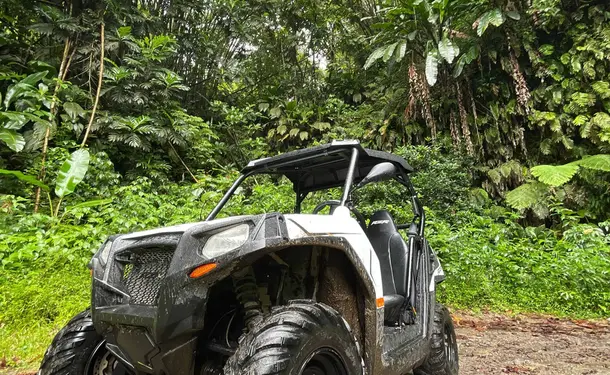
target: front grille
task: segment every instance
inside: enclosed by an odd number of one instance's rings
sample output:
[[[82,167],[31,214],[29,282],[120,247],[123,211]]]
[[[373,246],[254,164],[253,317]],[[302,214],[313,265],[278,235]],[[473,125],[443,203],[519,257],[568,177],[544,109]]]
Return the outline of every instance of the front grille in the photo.
[[[122,275],[123,281],[130,296],[130,304],[141,305],[155,305],[157,304],[161,282],[165,277],[173,255],[173,248],[152,248],[150,249],[141,249],[137,252],[132,252],[128,263],[124,265]]]

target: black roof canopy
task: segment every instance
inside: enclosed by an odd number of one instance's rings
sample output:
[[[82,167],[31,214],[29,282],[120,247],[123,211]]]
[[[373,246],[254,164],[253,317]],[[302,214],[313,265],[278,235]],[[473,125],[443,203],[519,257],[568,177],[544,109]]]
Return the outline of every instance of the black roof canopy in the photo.
[[[295,191],[303,193],[340,186],[345,183],[352,150],[356,148],[359,152],[358,162],[354,174],[354,182],[357,183],[366,176],[374,165],[383,162],[392,162],[400,172],[409,173],[413,171],[412,167],[403,158],[390,153],[363,148],[358,141],[334,141],[331,143],[285,153],[276,156],[252,161],[242,170],[242,174],[253,174],[260,173],[284,175],[293,183]]]

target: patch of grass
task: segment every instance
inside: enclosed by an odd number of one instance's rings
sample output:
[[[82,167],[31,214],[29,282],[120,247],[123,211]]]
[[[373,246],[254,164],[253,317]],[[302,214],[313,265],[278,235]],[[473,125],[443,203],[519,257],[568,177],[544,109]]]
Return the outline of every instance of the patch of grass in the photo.
[[[90,283],[89,272],[85,267],[71,264],[61,267],[54,267],[50,266],[27,273],[8,271],[3,271],[0,280],[0,358],[5,358],[7,366],[21,368],[37,368],[47,347],[57,332],[73,316],[88,307],[90,303]]]

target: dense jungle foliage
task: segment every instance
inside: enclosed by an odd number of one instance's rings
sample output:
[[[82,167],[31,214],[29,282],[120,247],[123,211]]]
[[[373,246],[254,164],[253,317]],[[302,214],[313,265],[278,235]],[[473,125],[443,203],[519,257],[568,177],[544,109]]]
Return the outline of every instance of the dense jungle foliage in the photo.
[[[609,317],[610,313],[610,5],[600,0],[256,0],[0,0],[0,333],[0,359],[12,366],[36,364],[55,331],[72,315],[88,305],[88,259],[108,235],[198,220],[210,210],[248,160],[339,139],[358,139],[368,147],[391,151],[405,157],[416,169],[413,180],[429,213],[428,238],[443,260],[447,278],[440,291],[443,301],[456,308],[539,312],[584,317]],[[292,209],[289,184],[259,178],[242,191],[226,210],[225,215]],[[383,204],[399,217],[409,216],[401,196],[390,187],[364,192],[359,199],[366,213]]]

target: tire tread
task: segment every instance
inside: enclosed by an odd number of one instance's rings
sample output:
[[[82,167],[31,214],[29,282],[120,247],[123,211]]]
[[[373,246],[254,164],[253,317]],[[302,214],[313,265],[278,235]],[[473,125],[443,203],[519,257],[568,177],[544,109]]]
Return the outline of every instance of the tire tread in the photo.
[[[243,336],[238,350],[227,362],[224,374],[261,375],[283,375],[288,373],[291,359],[301,344],[321,327],[340,327],[345,336],[355,340],[348,326],[337,312],[325,305],[308,300],[292,300],[287,305],[274,308],[271,315],[264,320],[255,330]],[[358,356],[360,359],[362,354],[358,352]]]
[[[459,367],[456,366],[455,371],[452,370],[449,365],[445,356],[444,347],[444,324],[448,318],[451,322],[451,317],[447,308],[441,304],[437,304],[434,312],[432,332],[429,354],[424,363],[413,371],[415,375],[457,375],[459,371]]]
[[[97,345],[103,339],[95,331],[91,317],[90,311],[88,309],[74,316],[56,335],[47,349],[45,353],[37,375],[83,375],[85,366],[90,354]]]

